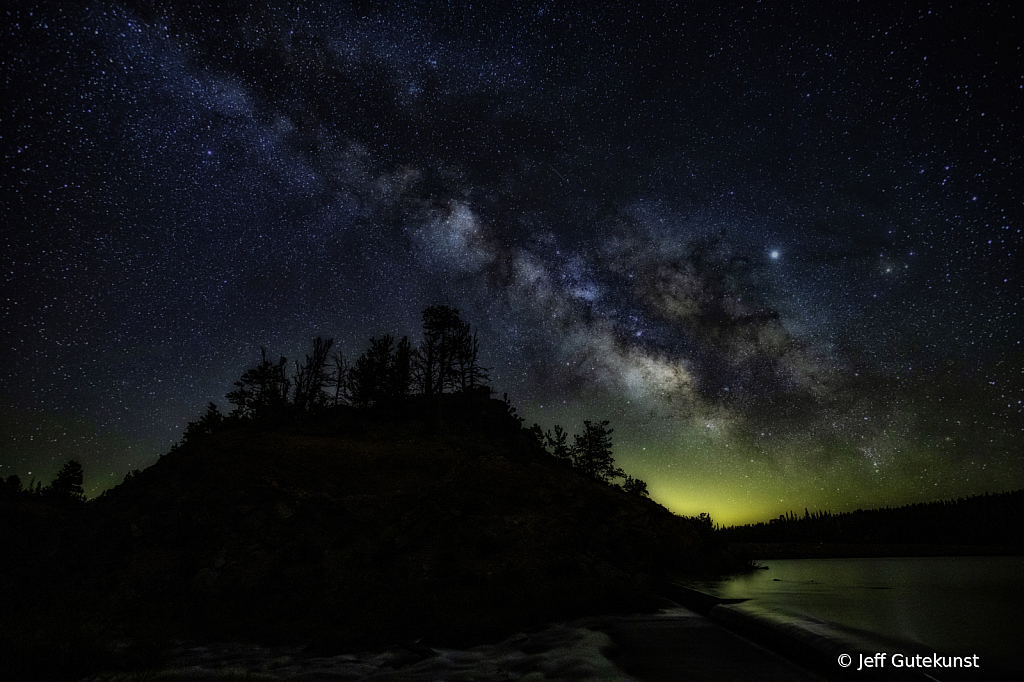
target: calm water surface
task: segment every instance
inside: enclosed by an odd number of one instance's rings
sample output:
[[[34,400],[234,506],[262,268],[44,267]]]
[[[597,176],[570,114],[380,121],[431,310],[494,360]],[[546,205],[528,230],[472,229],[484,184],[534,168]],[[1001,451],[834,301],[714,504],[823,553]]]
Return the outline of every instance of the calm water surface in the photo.
[[[720,597],[754,599],[751,604],[782,613],[808,616],[893,637],[923,643],[949,655],[979,655],[982,666],[986,661],[1014,671],[1024,671],[1024,649],[1021,645],[1024,622],[1024,557],[930,557],[912,558],[809,559],[764,561],[769,570],[695,586]]]

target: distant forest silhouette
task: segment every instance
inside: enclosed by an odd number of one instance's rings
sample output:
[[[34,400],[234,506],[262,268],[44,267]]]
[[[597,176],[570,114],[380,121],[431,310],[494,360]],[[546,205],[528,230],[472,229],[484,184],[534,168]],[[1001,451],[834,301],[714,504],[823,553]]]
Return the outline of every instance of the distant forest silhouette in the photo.
[[[370,338],[370,347],[350,364],[340,352],[333,352],[334,339],[314,338],[310,353],[290,364],[285,356],[272,361],[265,348],[260,348],[260,362],[243,373],[225,399],[235,407],[225,415],[212,401],[199,419],[189,422],[179,442],[172,445],[171,452],[200,439],[226,430],[316,427],[356,413],[386,419],[411,414],[446,395],[459,394],[485,400],[490,398],[489,369],[480,365],[478,335],[454,307],[435,304],[422,312],[422,340],[414,347],[406,335],[399,340],[388,334]],[[648,497],[647,484],[615,466],[609,421],[583,421],[583,432],[570,438],[559,424],[546,433],[537,423],[525,431],[546,453],[592,479],[643,497]],[[0,494],[27,494],[41,500],[70,505],[85,502],[82,466],[71,459],[49,486],[33,480],[26,489],[17,474],[0,481]],[[508,414],[521,426],[524,421],[504,393],[503,397]],[[140,473],[136,470],[125,476],[126,481]]]
[[[716,537],[727,543],[787,543],[916,544],[994,546],[1024,546],[1024,489],[1018,491],[973,496],[941,501],[836,513],[826,511],[810,512],[805,508],[803,515],[790,512],[769,521],[716,529]]]

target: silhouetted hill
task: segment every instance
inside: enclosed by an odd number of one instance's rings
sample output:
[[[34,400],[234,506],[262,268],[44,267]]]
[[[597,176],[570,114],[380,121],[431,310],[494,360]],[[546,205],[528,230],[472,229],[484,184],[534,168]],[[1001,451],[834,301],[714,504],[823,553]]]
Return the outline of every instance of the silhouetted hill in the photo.
[[[219,432],[191,440],[87,506],[79,551],[60,558],[76,576],[67,587],[84,596],[83,612],[70,617],[90,620],[120,637],[137,643],[143,633],[152,637],[226,637],[310,641],[327,650],[408,638],[458,644],[509,633],[531,624],[590,613],[652,609],[658,580],[734,568],[695,525],[650,500],[595,481],[548,455],[500,401],[465,394],[413,399],[390,411],[340,409],[311,427],[265,430],[251,427]],[[20,567],[5,566],[5,580],[19,580]]]

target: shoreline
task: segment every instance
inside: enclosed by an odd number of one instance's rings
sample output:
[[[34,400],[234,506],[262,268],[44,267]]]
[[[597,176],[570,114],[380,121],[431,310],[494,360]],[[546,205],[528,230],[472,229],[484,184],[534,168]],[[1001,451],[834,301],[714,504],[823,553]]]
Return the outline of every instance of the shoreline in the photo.
[[[799,666],[828,680],[876,680],[918,682],[939,680],[943,682],[1014,680],[1024,680],[1024,672],[986,663],[979,667],[970,667],[925,669],[896,665],[900,655],[919,660],[934,656],[954,658],[923,643],[907,639],[897,639],[872,632],[843,626],[811,617],[780,613],[757,606],[756,600],[740,599],[725,599],[674,583],[665,583],[661,592],[669,599],[700,614],[708,620],[735,634],[762,646]],[[878,661],[882,653],[894,656],[888,667],[865,668]],[[845,656],[848,663],[846,667],[841,666],[839,660]]]
[[[849,543],[765,543],[748,542],[726,544],[727,550],[736,557],[749,561],[789,559],[842,558],[882,558],[915,557],[998,556],[1024,556],[1024,546],[988,546],[921,544]]]

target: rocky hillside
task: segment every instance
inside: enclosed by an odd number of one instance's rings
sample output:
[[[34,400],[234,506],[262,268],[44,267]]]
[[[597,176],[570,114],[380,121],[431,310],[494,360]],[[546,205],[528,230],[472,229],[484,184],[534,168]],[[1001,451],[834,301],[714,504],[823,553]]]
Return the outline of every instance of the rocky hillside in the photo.
[[[465,396],[443,396],[441,400],[411,402],[399,412],[340,411],[331,419],[306,428],[224,431],[193,440],[88,505],[85,550],[78,551],[74,590],[103,597],[104,619],[133,624],[135,633],[151,629],[167,636],[253,638],[306,641],[329,650],[404,639],[464,644],[541,622],[591,613],[648,609],[655,603],[659,580],[731,568],[696,526],[649,500],[595,481],[549,456],[499,400]]]

